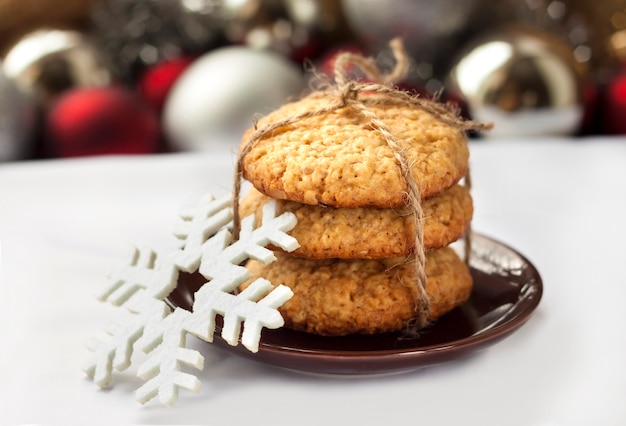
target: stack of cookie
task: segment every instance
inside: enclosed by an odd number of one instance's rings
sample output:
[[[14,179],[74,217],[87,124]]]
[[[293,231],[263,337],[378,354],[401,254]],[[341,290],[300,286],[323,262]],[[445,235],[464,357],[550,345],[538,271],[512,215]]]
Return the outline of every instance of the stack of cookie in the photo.
[[[246,266],[253,274],[291,287],[294,297],[280,308],[286,327],[321,335],[369,334],[401,330],[415,318],[418,295],[414,263],[416,250],[425,250],[426,291],[430,301],[429,319],[433,321],[466,301],[471,293],[472,280],[467,266],[449,245],[463,236],[470,224],[473,212],[472,199],[468,189],[458,182],[467,174],[469,153],[464,133],[416,106],[370,102],[366,107],[384,123],[407,157],[422,200],[424,245],[416,248],[414,211],[407,206],[407,181],[387,140],[358,109],[350,107],[327,108],[328,99],[312,95],[282,107],[261,119],[259,127],[284,122],[257,139],[242,158],[242,174],[253,186],[241,201],[240,215],[261,214],[262,205],[273,199],[277,201],[279,213],[290,210],[299,221],[290,233],[302,246],[290,254],[276,249],[278,260],[268,265],[252,261]],[[308,116],[306,111],[326,111]],[[251,129],[244,137],[244,142],[253,134]]]

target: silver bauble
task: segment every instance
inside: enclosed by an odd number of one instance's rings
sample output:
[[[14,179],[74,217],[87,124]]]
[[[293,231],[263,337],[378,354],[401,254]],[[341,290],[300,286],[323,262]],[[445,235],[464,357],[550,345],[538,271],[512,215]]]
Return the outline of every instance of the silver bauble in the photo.
[[[229,143],[238,144],[244,131],[252,126],[255,115],[263,115],[275,109],[292,97],[299,95],[304,85],[304,78],[297,66],[275,52],[259,50],[241,46],[233,46],[217,49],[205,54],[192,63],[180,76],[172,88],[165,102],[163,114],[163,125],[168,141],[175,150],[192,151],[209,149],[217,143],[225,141]]]
[[[419,50],[439,38],[454,35],[463,29],[471,16],[476,4],[476,0],[457,1],[453,0],[400,0],[391,2],[386,0],[342,0],[343,12],[348,24],[362,42],[375,51],[386,46],[390,39],[399,36],[403,38],[407,51],[414,51]]]
[[[59,94],[69,89],[77,87],[106,85],[110,83],[111,74],[102,64],[99,54],[80,32],[70,30],[48,29],[42,29],[26,35],[10,48],[4,59],[3,67],[6,77],[16,83],[21,90],[36,98],[38,102],[46,105],[53,101]]]
[[[459,60],[455,62],[449,77],[448,86],[449,92],[453,98],[461,99],[466,105],[469,113],[474,120],[494,123],[494,129],[484,135],[495,137],[553,135],[569,135],[578,130],[583,117],[582,76],[578,68],[570,47],[555,36],[535,29],[510,27],[502,29],[481,37],[461,52]]]
[[[33,146],[32,141],[35,117],[35,106],[26,94],[19,90],[17,86],[3,74],[1,63],[0,64],[0,162],[7,161],[21,160],[30,157],[32,154]]]

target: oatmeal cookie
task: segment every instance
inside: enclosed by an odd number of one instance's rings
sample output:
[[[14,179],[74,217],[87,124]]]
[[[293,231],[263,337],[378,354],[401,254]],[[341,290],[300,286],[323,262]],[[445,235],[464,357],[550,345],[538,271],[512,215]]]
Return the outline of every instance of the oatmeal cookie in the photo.
[[[243,159],[243,177],[248,180],[261,192],[273,198],[294,201],[305,204],[350,208],[361,207],[396,208],[406,205],[407,184],[393,151],[380,132],[373,127],[370,120],[351,107],[343,107],[331,112],[301,119],[296,122],[273,130],[258,140]],[[439,121],[430,114],[416,107],[371,104],[367,106],[387,127],[406,153],[421,196],[425,200],[456,184],[467,173],[469,153],[466,138],[463,132]],[[308,111],[313,111],[329,105],[330,100],[311,95],[299,101],[287,104],[264,117],[258,123],[258,127]],[[242,147],[253,132],[251,128],[244,136]]]
[[[253,261],[248,262],[247,267],[255,277],[263,277],[276,284],[284,284],[293,290],[294,296],[280,308],[286,327],[321,335],[369,334],[402,330],[414,316],[417,290],[414,280],[415,272],[410,258],[403,258],[376,260],[342,260],[336,259],[312,260],[293,257],[282,253],[277,253],[278,260],[268,265]],[[426,288],[430,301],[429,319],[434,320],[458,306],[468,299],[472,288],[472,279],[467,267],[452,248],[446,247],[428,253],[426,263],[427,284]]]
[[[413,215],[408,208],[389,209],[369,208],[337,208],[305,205],[296,202],[277,200],[278,214],[288,211],[295,214],[298,221],[296,227],[288,233],[299,241],[300,248],[292,252],[293,256],[309,258],[361,258],[365,259],[384,258],[407,255],[414,250],[415,244]],[[470,224],[473,212],[472,198],[468,189],[460,185],[456,185],[438,195],[422,202],[424,221],[424,249],[435,249],[447,246],[461,237]],[[242,200],[241,207],[242,217],[254,213],[259,221],[262,214],[262,206],[272,199],[252,188]]]

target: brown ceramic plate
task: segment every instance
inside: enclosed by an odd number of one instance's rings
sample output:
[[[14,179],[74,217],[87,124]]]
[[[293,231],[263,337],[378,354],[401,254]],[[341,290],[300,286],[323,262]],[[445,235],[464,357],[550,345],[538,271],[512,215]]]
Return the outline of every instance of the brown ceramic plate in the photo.
[[[251,353],[241,345],[232,347],[220,338],[216,338],[214,343],[238,355],[260,362],[279,367],[313,373],[348,375],[364,375],[396,372],[451,360],[492,344],[505,337],[524,324],[538,305],[542,295],[542,280],[536,268],[521,254],[500,242],[475,233],[472,239],[472,253],[470,259],[471,272],[474,280],[474,288],[470,298],[464,305],[445,315],[417,338],[408,339],[399,334],[392,333],[367,336],[323,337],[285,329],[263,330],[258,353]],[[194,290],[198,287],[189,281],[180,285],[169,297],[171,304],[190,310]]]

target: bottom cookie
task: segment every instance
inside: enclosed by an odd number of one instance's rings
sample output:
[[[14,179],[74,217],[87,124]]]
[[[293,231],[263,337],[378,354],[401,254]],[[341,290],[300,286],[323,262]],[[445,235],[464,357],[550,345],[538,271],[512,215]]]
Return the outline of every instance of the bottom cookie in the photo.
[[[374,260],[308,259],[298,258],[277,252],[277,260],[267,266],[255,261],[248,262],[247,267],[255,277],[266,278],[276,285],[283,284],[291,288],[294,293],[294,297],[279,309],[285,320],[285,327],[320,335],[335,336],[354,334],[369,334],[402,330],[414,318],[417,294],[412,258],[401,258]],[[430,301],[429,319],[433,321],[469,299],[472,287],[472,279],[468,268],[452,248],[447,247],[429,252],[426,258],[427,291]]]

